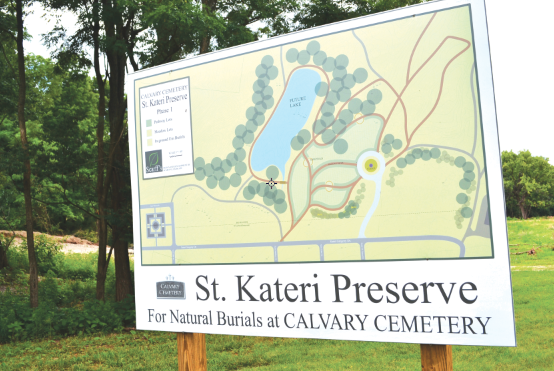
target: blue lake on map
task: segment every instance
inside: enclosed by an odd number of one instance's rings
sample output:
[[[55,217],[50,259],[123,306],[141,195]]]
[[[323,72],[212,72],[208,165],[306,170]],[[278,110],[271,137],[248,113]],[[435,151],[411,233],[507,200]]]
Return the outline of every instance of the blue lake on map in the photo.
[[[299,69],[291,77],[288,85],[283,97],[275,111],[273,116],[256,142],[252,152],[251,161],[251,166],[254,171],[261,171],[272,165],[278,166],[283,180],[285,175],[285,165],[291,154],[291,140],[304,126],[311,112],[316,96],[315,87],[321,80],[320,75],[315,71],[308,69]]]

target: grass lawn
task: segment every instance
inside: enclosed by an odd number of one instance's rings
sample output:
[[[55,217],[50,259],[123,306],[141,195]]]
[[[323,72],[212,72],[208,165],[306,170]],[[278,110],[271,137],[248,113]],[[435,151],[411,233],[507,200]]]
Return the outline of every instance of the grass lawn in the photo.
[[[512,253],[537,249],[538,255],[511,255],[518,348],[475,347],[453,346],[454,366],[455,370],[554,370],[554,250],[554,219],[537,219],[528,221],[509,221],[509,237]],[[419,345],[336,341],[207,335],[208,366],[210,370],[390,370],[421,370]],[[177,370],[176,335],[158,332],[132,331],[119,334],[105,334],[13,343],[0,345],[0,370]]]
[[[508,220],[508,233],[511,257],[511,266],[517,270],[532,270],[532,267],[541,266],[533,269],[539,269],[554,270],[554,218],[542,219],[537,218],[524,221],[520,220]],[[533,248],[537,251],[537,255],[530,255],[526,254],[514,255],[517,253],[531,250]]]

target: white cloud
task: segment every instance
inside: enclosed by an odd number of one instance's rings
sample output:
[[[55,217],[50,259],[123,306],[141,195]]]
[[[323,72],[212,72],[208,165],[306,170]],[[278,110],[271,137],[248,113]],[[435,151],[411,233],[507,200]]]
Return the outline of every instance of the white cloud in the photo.
[[[512,0],[488,0],[486,2],[495,90],[498,123],[501,149],[517,151],[528,149],[533,155],[547,157],[554,165],[554,116],[551,108],[554,102],[554,52],[552,48],[552,37],[554,33],[554,23],[552,19],[554,4],[551,0],[535,0],[527,2]]]

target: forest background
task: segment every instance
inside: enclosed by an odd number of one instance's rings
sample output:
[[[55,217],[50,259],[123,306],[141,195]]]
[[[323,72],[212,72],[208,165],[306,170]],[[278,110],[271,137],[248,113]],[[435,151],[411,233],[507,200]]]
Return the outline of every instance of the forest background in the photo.
[[[41,35],[29,35],[25,30],[25,12],[33,2],[20,0],[0,0],[0,230],[9,231],[0,235],[0,272],[4,272],[6,281],[29,280],[22,291],[0,296],[0,314],[0,341],[42,333],[70,334],[94,328],[94,319],[105,325],[111,321],[114,328],[130,325],[133,320],[133,263],[128,251],[132,244],[132,221],[125,83],[126,73],[196,55],[277,35],[422,2],[418,0],[210,0],[192,1],[170,0],[41,0],[44,9],[74,13],[78,20],[75,33],[68,33],[63,24],[58,23]],[[525,219],[537,216],[554,215],[554,168],[545,157],[533,157],[529,151],[502,153],[507,214],[511,217]],[[58,258],[59,244],[43,236],[35,237],[34,232],[60,236],[75,235],[98,244],[98,253],[86,257],[63,259]],[[31,37],[42,37],[52,54],[47,57],[24,53],[23,41]],[[26,237],[22,244],[15,246],[13,231],[26,230]],[[51,327],[65,315],[67,324]],[[36,327],[49,317],[50,327]],[[59,280],[70,280],[59,288],[53,283]],[[68,309],[62,313],[54,311],[52,307]],[[252,23],[262,24],[257,28],[251,27]],[[26,312],[29,307],[40,310]],[[88,76],[92,67],[95,76]]]

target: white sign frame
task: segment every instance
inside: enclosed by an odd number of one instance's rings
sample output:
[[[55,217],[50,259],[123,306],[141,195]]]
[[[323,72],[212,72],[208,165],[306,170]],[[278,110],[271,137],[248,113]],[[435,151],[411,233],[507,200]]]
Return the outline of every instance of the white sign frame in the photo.
[[[198,265],[176,266],[142,266],[140,253],[135,255],[136,328],[144,330],[261,336],[433,344],[498,346],[516,346],[516,340],[506,219],[492,71],[484,0],[442,0],[376,14],[247,44],[139,71],[127,76],[126,91],[129,102],[135,102],[135,81],[143,78],[310,38],[470,4],[473,27],[479,86],[486,166],[488,175],[491,229],[494,237],[494,259],[386,261],[357,264],[338,262],[329,263]],[[309,283],[319,285],[319,302],[269,302],[239,300],[237,276],[245,283],[249,276],[254,276],[248,287],[257,297],[261,283],[273,285],[278,278],[283,285]],[[337,275],[349,276],[351,283],[378,283],[384,288],[395,282],[400,299],[397,303],[386,303],[387,294],[380,303],[369,302],[357,303],[353,288],[341,292],[341,302],[336,302],[334,284],[345,285],[345,279]],[[456,283],[448,302],[433,288],[431,304],[423,303],[421,297],[414,305],[402,299],[401,290],[411,283],[419,286],[430,282],[441,283],[450,290],[449,283]],[[136,143],[130,139],[134,235],[135,247],[140,246],[141,237],[138,180]],[[179,300],[156,300],[156,282],[165,281],[169,273],[176,282],[183,282],[186,296],[180,297],[179,285],[165,293]],[[128,112],[130,138],[136,138],[134,105]],[[402,318],[411,323],[415,317],[419,332],[407,331]],[[340,325],[325,329],[320,318],[334,321],[335,315]],[[225,312],[226,325],[217,324],[221,317],[220,312]],[[228,326],[229,316],[243,325]],[[469,300],[478,299],[472,304],[463,303],[462,296]],[[210,292],[210,299],[203,301],[206,293],[201,286]],[[467,329],[467,318],[471,318],[473,328]],[[347,328],[350,317],[355,328]],[[246,317],[254,317],[246,327]],[[301,314],[307,326],[299,322]],[[219,300],[214,300],[214,286]],[[405,293],[410,297],[410,285]]]

